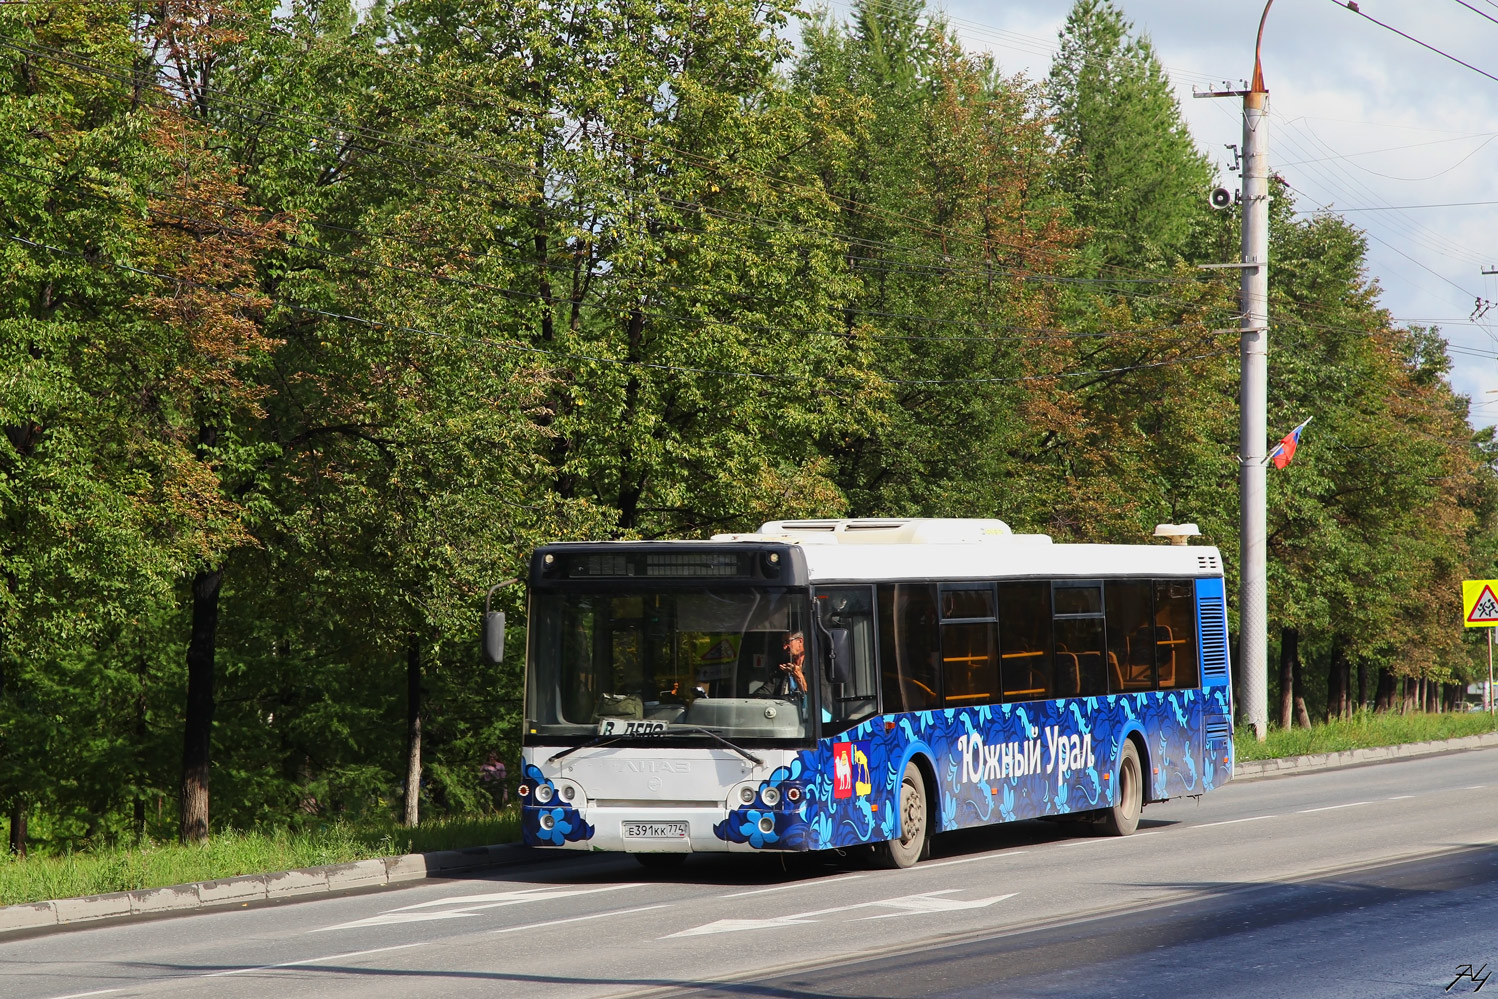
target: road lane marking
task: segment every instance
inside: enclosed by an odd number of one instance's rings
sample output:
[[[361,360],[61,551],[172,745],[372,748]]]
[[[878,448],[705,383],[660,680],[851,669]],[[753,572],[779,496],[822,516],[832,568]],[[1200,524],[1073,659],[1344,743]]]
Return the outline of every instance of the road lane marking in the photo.
[[[530,929],[534,929],[594,919],[642,912],[661,908],[670,907],[669,902],[623,910],[615,910],[581,916],[504,928],[492,931],[495,935]]]
[[[1357,801],[1348,803],[1298,810],[1295,814],[1305,814],[1356,806],[1372,803],[1368,801]]]
[[[54,999],[82,999],[85,997],[108,994],[122,991],[122,989],[104,989],[92,991],[72,994],[59,997],[54,997]]]
[[[974,857],[931,863],[924,863],[920,865],[921,869],[928,869],[994,859],[1002,859],[1027,853],[1029,850],[1014,850],[1001,853],[990,854]]]
[[[1191,828],[1205,828],[1224,825],[1256,821],[1264,819],[1279,817],[1279,815],[1261,815],[1229,820],[1225,820],[1195,825]]]
[[[1397,796],[1392,796],[1384,800],[1390,801],[1405,800],[1414,797],[1414,795],[1401,795]]]
[[[779,928],[817,922],[817,917],[875,907],[886,907],[900,910],[884,916],[898,916],[941,913],[963,910],[985,908],[1003,900],[1014,897],[1017,892],[973,900],[963,900],[944,897],[966,889],[946,889],[941,890],[759,919],[732,918],[719,920],[660,937],[665,939],[769,928]]]
[[[804,881],[783,885],[725,895],[721,898],[737,898],[779,891],[811,885],[824,886],[867,877],[869,875],[851,875],[823,880],[811,879]]]
[[[321,963],[372,954],[424,946],[428,942],[417,942],[405,944],[339,954],[257,967],[235,969],[194,976],[200,978],[214,978]]]
[[[359,928],[374,926],[471,917],[486,909],[536,902],[540,902],[625,889],[642,887],[644,883],[623,883],[589,888],[567,888],[556,886],[448,897],[389,910],[375,916],[320,928],[314,932]],[[442,911],[418,911],[441,905],[453,906]]]
[[[555,885],[518,889],[502,892],[451,896],[388,910],[388,912],[402,912],[460,903],[459,908],[472,908],[484,903],[507,904],[517,901],[521,902],[547,898],[560,898],[574,895],[642,887],[646,883],[622,883],[590,888],[578,888],[561,885]]]

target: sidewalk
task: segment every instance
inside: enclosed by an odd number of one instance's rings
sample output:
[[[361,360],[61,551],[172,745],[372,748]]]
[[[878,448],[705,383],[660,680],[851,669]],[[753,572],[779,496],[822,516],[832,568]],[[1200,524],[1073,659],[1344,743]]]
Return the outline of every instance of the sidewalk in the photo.
[[[135,891],[0,907],[0,940],[6,931],[46,928],[97,920],[329,894],[354,889],[383,886],[477,870],[541,863],[563,855],[533,851],[517,844],[500,845],[402,856]],[[1464,738],[1241,763],[1236,766],[1234,780],[1254,780],[1424,756],[1498,746],[1498,732]]]

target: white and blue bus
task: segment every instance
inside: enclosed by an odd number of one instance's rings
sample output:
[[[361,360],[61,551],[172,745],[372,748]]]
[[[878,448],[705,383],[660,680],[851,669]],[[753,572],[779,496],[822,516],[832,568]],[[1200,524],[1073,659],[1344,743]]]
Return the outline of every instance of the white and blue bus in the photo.
[[[754,534],[720,535],[709,541],[558,543],[536,551],[529,572],[529,628],[523,741],[522,828],[527,845],[632,853],[648,865],[672,863],[693,852],[799,851],[872,847],[890,866],[909,866],[928,854],[933,834],[991,823],[1055,815],[1093,821],[1114,835],[1130,834],[1147,803],[1203,794],[1231,778],[1233,761],[1227,627],[1221,558],[1215,547],[1055,544],[1045,535],[1014,535],[1001,520],[857,520],[773,521]]]

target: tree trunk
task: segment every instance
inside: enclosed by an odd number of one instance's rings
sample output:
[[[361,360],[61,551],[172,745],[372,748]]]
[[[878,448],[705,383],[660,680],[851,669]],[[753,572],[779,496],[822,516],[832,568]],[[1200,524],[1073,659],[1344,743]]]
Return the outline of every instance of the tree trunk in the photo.
[[[1282,729],[1292,728],[1295,687],[1294,677],[1295,665],[1298,660],[1298,633],[1296,629],[1286,627],[1281,630],[1280,659],[1280,676],[1281,698],[1280,725]]]
[[[1304,682],[1304,669],[1298,654],[1298,634],[1297,636],[1295,655],[1291,662],[1292,676],[1292,688],[1296,706],[1297,718],[1297,723],[1306,728],[1311,727],[1305,713],[1303,682]],[[1302,722],[1300,718],[1307,718]]]
[[[1396,679],[1386,668],[1380,667],[1378,674],[1377,690],[1375,698],[1375,710],[1379,712],[1389,712],[1393,710],[1396,691]]]
[[[214,706],[216,629],[218,622],[222,569],[196,573],[192,582],[192,618],[190,639],[186,659],[188,675],[180,808],[180,838],[183,843],[206,841],[209,835],[209,784],[211,753],[211,732]]]
[[[1342,660],[1340,640],[1334,639],[1328,662],[1326,710],[1324,716],[1325,721],[1330,722],[1340,718],[1342,694],[1340,687],[1342,676]]]
[[[17,857],[24,859],[27,854],[27,826],[28,804],[24,797],[19,796],[12,800],[9,818],[9,848],[11,853]]]
[[[1357,708],[1362,709],[1368,705],[1368,673],[1366,661],[1360,660],[1358,664],[1358,687]]]
[[[419,640],[412,635],[408,643],[407,676],[408,722],[407,737],[407,770],[405,786],[404,823],[406,827],[415,827],[419,821],[419,806],[421,771],[421,668]]]

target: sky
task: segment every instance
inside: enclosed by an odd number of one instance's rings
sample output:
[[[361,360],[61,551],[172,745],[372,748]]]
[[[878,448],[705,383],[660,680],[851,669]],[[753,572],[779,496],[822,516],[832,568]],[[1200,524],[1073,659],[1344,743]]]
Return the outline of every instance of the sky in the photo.
[[[1438,325],[1451,346],[1453,386],[1471,398],[1474,426],[1498,424],[1498,307],[1475,319],[1476,300],[1498,300],[1498,261],[1498,82],[1419,45],[1425,43],[1498,78],[1498,0],[1358,0],[1359,15],[1336,0],[1274,0],[1265,25],[1262,58],[1271,116],[1269,168],[1289,181],[1301,210],[1331,207],[1367,235],[1369,274],[1382,288],[1381,302],[1399,322]],[[1193,98],[1193,89],[1239,89],[1252,74],[1255,42],[1264,0],[1114,0],[1139,34],[1148,35],[1175,85],[1177,100],[1198,145],[1218,167],[1220,184],[1236,190],[1240,183],[1225,145],[1241,143],[1241,100]],[[1002,70],[1044,80],[1072,0],[927,0],[946,15],[968,49],[991,51]],[[1371,21],[1371,17],[1418,40],[1409,40]],[[833,12],[847,15],[846,3],[833,3]]]

